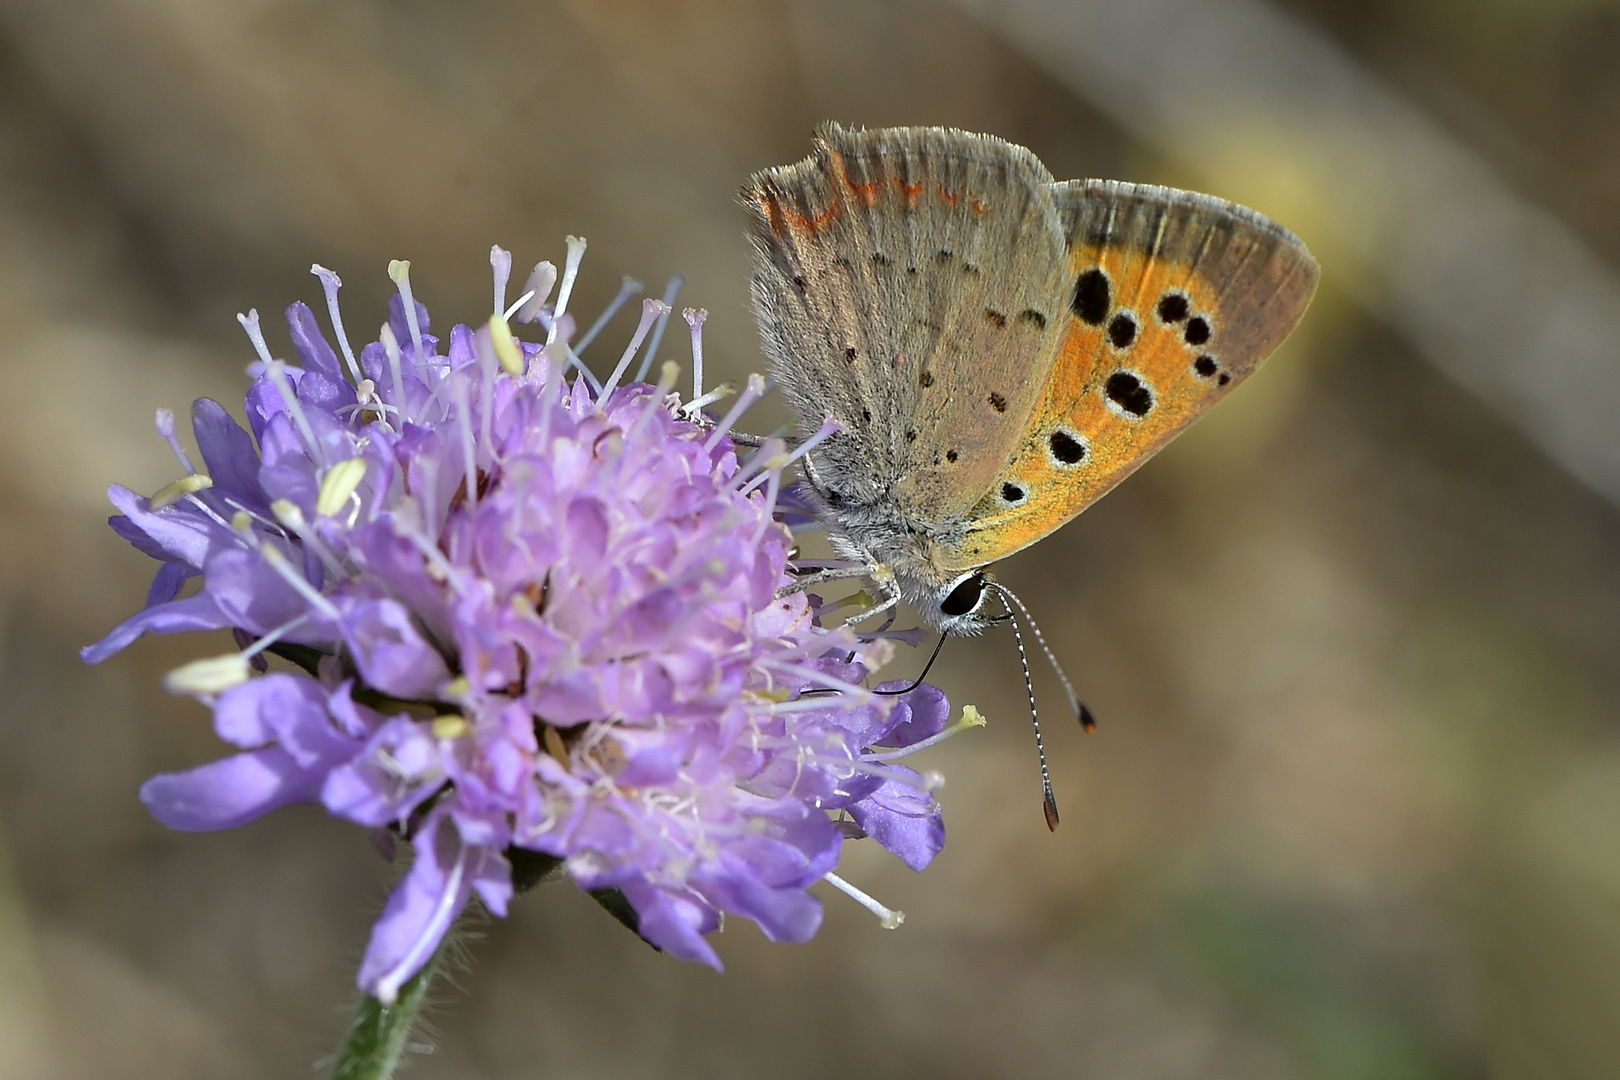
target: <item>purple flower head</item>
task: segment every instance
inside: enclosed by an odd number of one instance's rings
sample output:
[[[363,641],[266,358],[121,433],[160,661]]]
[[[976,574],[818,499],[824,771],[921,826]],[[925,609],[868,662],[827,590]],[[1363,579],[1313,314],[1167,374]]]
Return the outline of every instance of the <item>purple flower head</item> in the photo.
[[[243,651],[186,665],[166,682],[211,704],[218,735],[241,751],[206,767],[151,778],[140,794],[158,820],[183,831],[232,828],[291,801],[320,801],[331,813],[410,841],[416,858],[382,912],[360,970],[360,986],[387,1002],[430,955],[473,893],[500,915],[514,890],[513,859],[549,856],[587,891],[617,890],[646,940],[675,955],[720,966],[705,936],[727,911],[753,919],[773,940],[805,941],[822,915],[807,887],[823,879],[873,904],[833,874],[845,838],[869,835],[918,870],[943,846],[943,821],[927,780],[892,760],[947,735],[948,702],[932,686],[886,697],[863,685],[894,642],[821,625],[818,600],[794,588],[793,540],[779,506],[783,471],[834,426],[791,451],[777,439],[741,457],[729,427],[764,387],[756,376],[724,421],[709,420],[699,373],[689,404],[673,393],[673,363],[656,385],[624,379],[650,333],[655,343],[670,307],[649,299],[630,345],[605,384],[578,368],[567,304],[584,245],[571,239],[564,273],[543,262],[513,311],[545,330],[544,344],[517,341],[503,316],[510,256],[495,248],[495,317],[437,338],[400,262],[389,267],[399,289],[378,339],[354,352],[342,327],[336,275],[318,267],[338,348],[302,303],[286,314],[297,363],[274,358],[254,312],[241,319],[257,351],[243,429],[217,402],[198,400],[191,416],[201,463],[190,460],[165,414],[158,420],[186,475],[148,500],[115,485],[113,529],[161,563],[144,608],[83,653],[95,663],[147,632],[232,628]],[[701,372],[701,312],[688,311],[696,371]]]

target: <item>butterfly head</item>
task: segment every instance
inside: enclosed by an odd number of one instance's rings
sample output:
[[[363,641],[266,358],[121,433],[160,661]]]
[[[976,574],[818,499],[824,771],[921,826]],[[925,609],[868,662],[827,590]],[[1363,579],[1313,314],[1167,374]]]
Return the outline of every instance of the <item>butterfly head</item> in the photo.
[[[983,568],[965,572],[936,588],[923,604],[925,616],[947,634],[958,636],[976,635],[1000,620],[1000,616],[991,616],[986,611],[987,601],[994,588],[993,581]]]

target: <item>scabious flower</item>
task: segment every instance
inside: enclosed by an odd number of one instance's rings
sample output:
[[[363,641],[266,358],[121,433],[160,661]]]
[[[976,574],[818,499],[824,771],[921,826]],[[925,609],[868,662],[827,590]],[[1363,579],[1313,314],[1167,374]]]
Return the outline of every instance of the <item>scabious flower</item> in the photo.
[[[729,428],[764,387],[757,378],[718,424],[701,413],[701,312],[688,311],[696,368],[693,402],[681,405],[669,363],[658,386],[620,380],[667,305],[648,299],[634,339],[605,385],[577,365],[567,304],[584,245],[573,239],[555,304],[556,269],[542,262],[510,313],[545,329],[545,344],[516,341],[503,314],[510,256],[494,248],[495,316],[483,327],[454,326],[444,352],[400,262],[389,268],[399,288],[378,338],[355,354],[342,327],[336,275],[319,267],[338,351],[303,303],[286,312],[297,364],[274,358],[253,313],[242,320],[257,351],[243,429],[219,403],[202,398],[191,411],[200,464],[189,459],[166,412],[157,421],[186,474],[150,499],[113,485],[114,530],[160,563],[144,608],[83,653],[96,663],[148,632],[231,629],[241,650],[172,671],[166,685],[210,703],[218,735],[241,752],[193,770],[151,778],[140,795],[157,819],[182,831],[233,828],[285,804],[307,800],[414,848],[412,865],[385,905],[360,968],[359,985],[386,1003],[427,960],[473,894],[502,916],[514,889],[512,860],[525,851],[555,858],[582,889],[622,893],[642,937],[676,956],[720,965],[706,937],[726,911],[753,919],[772,940],[805,941],[819,927],[820,904],[806,889],[823,878],[866,900],[833,874],[845,838],[867,834],[920,870],[944,844],[942,816],[923,777],[891,760],[948,732],[945,695],[926,685],[890,698],[864,688],[868,673],[892,653],[892,641],[821,625],[817,599],[794,589],[793,537],[781,520],[782,472],[830,427],[792,453],[775,439],[741,460]]]

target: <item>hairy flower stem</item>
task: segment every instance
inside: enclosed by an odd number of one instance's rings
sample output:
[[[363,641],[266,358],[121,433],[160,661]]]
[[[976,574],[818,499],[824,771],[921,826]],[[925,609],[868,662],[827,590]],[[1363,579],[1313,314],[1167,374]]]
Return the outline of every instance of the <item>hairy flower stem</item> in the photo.
[[[347,1039],[335,1062],[331,1075],[332,1080],[390,1080],[405,1048],[406,1042],[416,1023],[428,989],[442,962],[447,946],[441,946],[421,969],[401,987],[395,1003],[387,1007],[369,993],[362,998],[351,1025]]]

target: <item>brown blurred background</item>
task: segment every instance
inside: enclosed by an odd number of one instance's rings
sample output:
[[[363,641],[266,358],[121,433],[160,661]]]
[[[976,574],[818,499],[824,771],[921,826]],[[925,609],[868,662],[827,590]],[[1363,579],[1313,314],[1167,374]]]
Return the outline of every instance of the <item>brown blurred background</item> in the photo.
[[[1005,565],[1103,723],[1089,739],[1064,722],[1057,686],[1037,671],[1065,827],[1044,830],[1020,676],[1006,633],[950,646],[938,680],[992,723],[935,751],[951,840],[924,875],[857,844],[842,872],[910,917],[895,933],[828,889],[825,929],[807,946],[773,946],[736,921],[719,941],[727,975],[653,955],[567,885],[544,888],[484,930],[412,1077],[1080,1077],[1110,1080],[1615,1077],[1620,1067],[1620,287],[1620,6],[1609,0],[476,0],[3,0],[0,4],[0,827],[0,1077],[53,1078],[302,1077],[341,1037],[358,955],[392,876],[359,829],[298,807],[228,835],[171,835],[147,818],[134,794],[144,776],[219,756],[203,709],[158,690],[161,672],[212,647],[194,639],[145,640],[102,668],[81,668],[75,652],[141,603],[151,566],[104,527],[108,481],[154,491],[175,472],[151,414],[205,394],[237,406],[251,352],[232,315],[319,298],[312,260],[341,272],[352,332],[381,322],[388,258],[406,258],[439,326],[487,312],[489,244],[560,262],[566,233],[591,239],[575,310],[588,317],[630,273],[656,291],[677,270],[690,279],[680,302],[708,307],[708,363],[729,378],[759,368],[737,187],[751,170],[801,158],[815,122],[947,124],[992,132],[1033,148],[1056,174],[1171,182],[1246,201],[1299,231],[1324,261],[1323,289],[1299,333],[1250,385],[1077,523]]]

